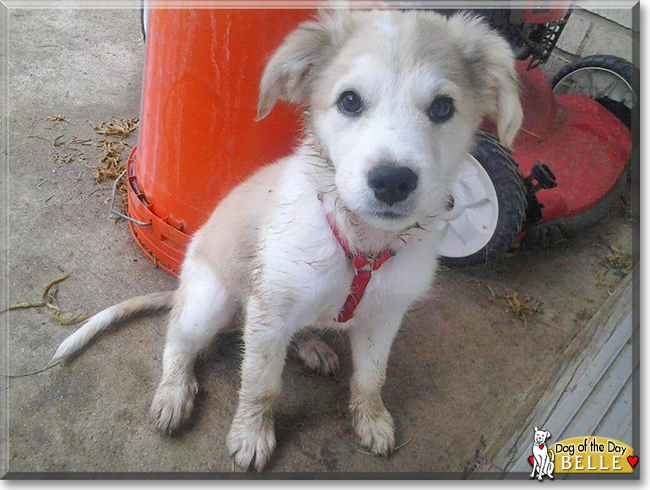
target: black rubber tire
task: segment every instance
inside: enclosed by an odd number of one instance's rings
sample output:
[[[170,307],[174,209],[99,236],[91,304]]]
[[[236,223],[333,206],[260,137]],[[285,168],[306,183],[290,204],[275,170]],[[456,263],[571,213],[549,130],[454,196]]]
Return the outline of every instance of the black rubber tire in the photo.
[[[512,157],[507,149],[502,146],[495,137],[480,129],[476,134],[475,144],[471,153],[483,167],[492,181],[497,195],[499,210],[496,229],[490,241],[479,251],[466,257],[440,257],[440,261],[444,266],[457,267],[475,265],[485,265],[499,257],[503,252],[507,251],[522,232],[527,210],[527,190],[524,180],[517,163]]]
[[[639,98],[639,70],[631,63],[621,58],[605,55],[593,55],[575,61],[562,68],[552,79],[551,84],[553,88],[559,83],[562,78],[575,71],[585,68],[603,68],[611,71],[622,77],[632,88],[638,102]],[[608,99],[596,100],[615,115],[630,129],[632,117],[631,110],[622,104]]]

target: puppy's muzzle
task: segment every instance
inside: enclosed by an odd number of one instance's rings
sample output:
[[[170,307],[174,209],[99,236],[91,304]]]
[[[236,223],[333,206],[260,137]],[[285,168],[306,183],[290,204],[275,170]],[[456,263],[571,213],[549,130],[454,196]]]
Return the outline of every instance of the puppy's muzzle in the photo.
[[[377,199],[391,206],[406,199],[417,187],[418,177],[411,169],[405,166],[389,165],[381,165],[370,171],[368,175],[368,185],[373,191]]]

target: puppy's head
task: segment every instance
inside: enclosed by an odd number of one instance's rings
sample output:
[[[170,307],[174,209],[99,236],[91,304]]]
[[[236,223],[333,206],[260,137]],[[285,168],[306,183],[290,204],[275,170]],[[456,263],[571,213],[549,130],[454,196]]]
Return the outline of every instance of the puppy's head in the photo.
[[[317,20],[304,23],[291,33],[267,63],[260,85],[259,118],[265,117],[278,99],[305,105],[308,115],[308,128],[317,140],[334,172],[334,185],[344,205],[362,219],[382,229],[401,229],[427,217],[444,212],[449,187],[456,177],[456,168],[470,146],[476,129],[485,116],[496,121],[499,137],[504,145],[510,146],[521,124],[522,111],[518,95],[514,58],[508,43],[477,18],[460,15],[449,19],[431,12],[367,11],[336,11],[321,12]]]
[[[548,431],[540,430],[536,427],[534,427],[534,444],[541,444],[545,443],[546,439],[550,438],[551,436],[550,432]]]

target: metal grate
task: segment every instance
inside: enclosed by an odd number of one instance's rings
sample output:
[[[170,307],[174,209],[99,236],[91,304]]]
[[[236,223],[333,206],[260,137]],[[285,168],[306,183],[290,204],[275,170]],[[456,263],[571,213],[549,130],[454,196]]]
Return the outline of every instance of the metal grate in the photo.
[[[558,21],[545,24],[536,32],[531,37],[527,43],[530,49],[531,60],[528,66],[528,70],[535,68],[544,63],[548,60],[571,14],[570,10],[565,17]]]

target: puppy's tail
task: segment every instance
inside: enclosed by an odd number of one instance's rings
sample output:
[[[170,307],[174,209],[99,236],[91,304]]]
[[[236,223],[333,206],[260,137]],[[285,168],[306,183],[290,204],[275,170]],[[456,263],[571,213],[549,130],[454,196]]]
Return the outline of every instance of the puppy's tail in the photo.
[[[554,461],[554,453],[553,451],[549,449],[549,459],[552,461]]]
[[[63,360],[83,347],[96,335],[114,323],[124,320],[137,313],[150,312],[167,308],[171,308],[175,291],[166,291],[132,298],[110,307],[96,314],[87,320],[85,324],[63,341],[57,350],[48,367]]]

